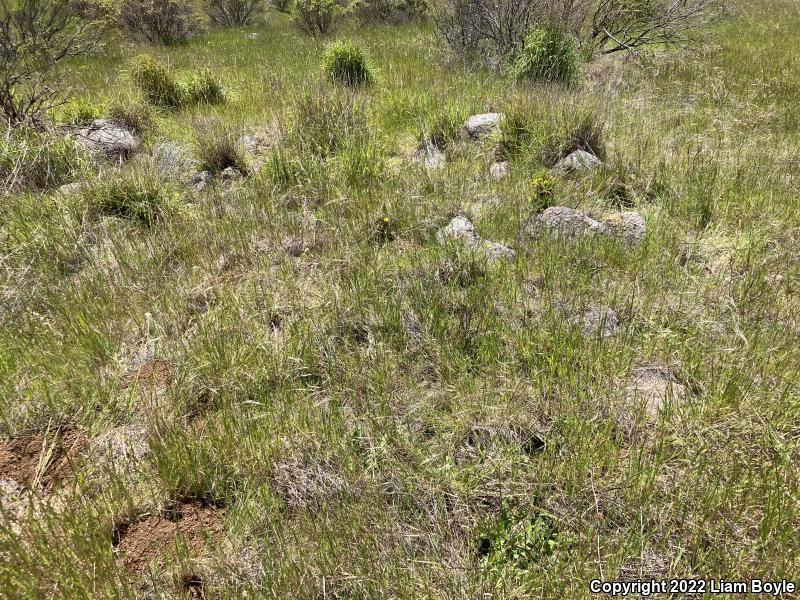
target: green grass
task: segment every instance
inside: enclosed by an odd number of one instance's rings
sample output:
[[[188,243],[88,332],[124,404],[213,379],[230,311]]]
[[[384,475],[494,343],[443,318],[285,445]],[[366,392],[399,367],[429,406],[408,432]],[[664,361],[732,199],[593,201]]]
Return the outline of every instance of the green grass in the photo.
[[[798,574],[798,374],[800,210],[797,154],[800,149],[800,12],[792,1],[743,1],[698,54],[660,51],[609,68],[624,75],[621,85],[604,90],[577,83],[575,88],[516,83],[509,77],[444,65],[428,25],[358,28],[350,22],[343,33],[367,52],[381,76],[373,87],[346,90],[327,82],[319,66],[328,41],[303,37],[277,12],[263,28],[215,30],[184,46],[148,49],[124,45],[68,66],[80,114],[141,97],[130,81],[118,76],[131,56],[147,51],[179,73],[209,69],[227,90],[227,103],[146,112],[145,145],[173,139],[197,148],[204,121],[271,138],[263,168],[235,185],[218,184],[198,194],[176,182],[164,188],[138,162],[111,176],[106,168],[75,195],[9,193],[0,203],[0,430],[9,435],[77,426],[92,440],[113,428],[137,426],[148,434],[150,451],[130,472],[112,468],[108,458],[77,461],[74,476],[57,494],[41,495],[14,527],[0,519],[0,596],[19,598],[185,597],[183,575],[201,575],[208,598],[584,598],[591,579],[693,577],[791,579]],[[158,564],[150,575],[127,574],[113,553],[113,525],[189,496],[225,505],[224,532],[202,556],[183,547],[176,565]],[[596,213],[618,209],[623,184],[626,205],[646,216],[649,238],[635,249],[606,240],[515,242],[523,222],[545,204],[573,206]],[[516,109],[535,135],[508,134],[510,177],[498,183],[487,176],[503,139],[481,146],[456,139],[445,116]],[[655,423],[625,421],[625,387],[636,367],[655,364],[669,367],[687,391],[687,402],[670,405]],[[575,123],[564,116],[598,115],[608,168],[584,177],[547,181],[548,148],[575,144]],[[469,215],[482,237],[516,246],[517,259],[495,264],[436,240],[436,232],[456,214]],[[614,307],[621,316],[623,331],[617,337],[584,336],[568,314],[594,306]],[[447,138],[445,169],[428,172],[412,160],[423,132],[436,125]],[[173,375],[164,386],[131,385],[131,374],[154,360],[169,363]]]

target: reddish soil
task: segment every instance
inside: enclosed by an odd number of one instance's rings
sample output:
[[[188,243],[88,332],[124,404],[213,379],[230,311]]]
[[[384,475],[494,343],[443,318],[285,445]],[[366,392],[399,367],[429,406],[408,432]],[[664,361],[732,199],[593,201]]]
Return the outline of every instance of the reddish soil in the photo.
[[[176,542],[180,541],[190,556],[201,556],[207,543],[219,538],[223,530],[222,523],[225,513],[225,509],[208,504],[194,501],[178,503],[170,509],[156,514],[150,514],[137,521],[123,525],[115,531],[113,540],[123,566],[131,573],[144,573],[151,562],[158,560],[163,563],[165,558],[176,556]],[[187,581],[187,590],[198,585]]]
[[[9,479],[29,488],[40,488],[48,492],[56,485],[69,479],[82,451],[86,448],[87,442],[85,435],[77,429],[70,429],[46,435],[40,432],[0,440],[0,479]]]
[[[174,378],[174,369],[170,362],[163,360],[156,360],[144,364],[140,367],[128,373],[125,377],[123,382],[125,387],[136,386],[140,387],[141,389],[154,391],[167,388]]]

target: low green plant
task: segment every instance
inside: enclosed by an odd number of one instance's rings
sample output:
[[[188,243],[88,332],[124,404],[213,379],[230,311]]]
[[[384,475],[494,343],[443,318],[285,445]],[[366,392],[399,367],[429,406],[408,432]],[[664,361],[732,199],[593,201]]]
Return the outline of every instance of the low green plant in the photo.
[[[514,108],[505,112],[505,116],[500,123],[499,134],[496,139],[495,153],[498,160],[510,160],[531,145],[536,136],[536,123],[532,114],[518,108]]]
[[[329,47],[324,55],[323,64],[323,70],[327,78],[335,82],[351,86],[370,85],[376,80],[373,68],[364,52],[357,44],[350,40],[341,40]]]
[[[606,156],[606,148],[604,138],[605,124],[594,107],[579,104],[568,104],[558,107],[544,116],[543,131],[539,140],[542,162],[546,165],[551,166],[566,156],[578,150],[584,150],[603,160]]]
[[[128,74],[133,81],[141,90],[148,102],[156,106],[177,107],[184,103],[184,88],[180,84],[171,69],[146,54],[133,59],[128,70]]]
[[[226,102],[226,94],[222,85],[209,69],[207,67],[199,72],[190,74],[183,80],[185,102],[189,104],[220,104]]]
[[[289,139],[300,152],[307,152],[322,158],[335,154],[348,143],[359,143],[366,142],[370,135],[366,111],[362,103],[348,94],[329,94],[322,92],[311,92],[302,97],[297,103],[288,133]]]
[[[455,141],[460,137],[467,116],[467,112],[458,107],[451,105],[432,114],[425,119],[420,129],[420,147],[433,146],[440,150],[444,151]]]
[[[525,39],[524,45],[513,67],[514,76],[521,80],[526,79],[567,83],[571,81],[577,72],[577,56],[575,42],[567,33],[560,29],[549,26],[541,26],[533,29]]]
[[[237,139],[237,133],[231,127],[214,122],[205,121],[195,126],[198,155],[205,169],[217,174],[231,167],[243,173],[247,172],[249,167],[246,157]]]
[[[152,106],[140,100],[124,100],[120,99],[114,101],[109,108],[109,117],[137,134],[143,134],[152,128],[154,124],[156,115]]]
[[[129,75],[136,85],[140,88],[146,99],[152,105],[170,108],[176,108],[187,105],[202,104],[216,104],[225,102],[226,94],[222,85],[207,68],[195,73],[191,73],[178,77],[170,68],[147,55],[142,55],[133,60],[128,70]]]
[[[554,193],[556,183],[556,179],[550,174],[548,170],[542,170],[535,175],[531,181],[531,188],[532,196],[531,201],[539,208],[545,208],[551,205]]]
[[[157,174],[148,170],[135,169],[119,173],[109,178],[96,180],[84,186],[83,195],[91,209],[100,215],[113,216],[138,222],[147,226],[151,226],[163,220],[175,207],[180,195],[167,181]]]

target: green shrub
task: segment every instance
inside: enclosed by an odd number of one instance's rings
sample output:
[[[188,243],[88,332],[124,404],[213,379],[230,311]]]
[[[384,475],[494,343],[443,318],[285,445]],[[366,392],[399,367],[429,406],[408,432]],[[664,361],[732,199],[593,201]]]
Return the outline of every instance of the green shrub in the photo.
[[[466,111],[454,106],[450,106],[437,112],[425,119],[421,127],[420,134],[420,147],[433,146],[444,152],[455,141],[460,137],[467,116]]]
[[[190,74],[182,83],[184,90],[184,102],[188,104],[217,104],[224,103],[226,99],[225,91],[221,84],[214,76],[208,68],[196,73]]]
[[[501,120],[499,134],[497,138],[495,152],[498,160],[510,160],[520,153],[525,148],[531,145],[536,136],[535,125],[531,114],[521,109],[515,108],[505,111],[505,118]]]
[[[104,111],[102,106],[84,98],[75,98],[54,109],[51,113],[51,117],[54,122],[73,125],[86,124],[91,122],[104,116]]]
[[[180,84],[171,70],[150,56],[145,55],[134,58],[128,72],[131,78],[141,90],[148,102],[156,106],[177,107],[184,103],[184,88]]]
[[[102,215],[114,216],[139,222],[147,226],[151,226],[163,220],[174,207],[179,194],[172,188],[170,183],[157,174],[148,170],[133,170],[119,173],[108,179],[97,180],[84,186],[83,194],[92,210]]]
[[[248,172],[248,165],[246,157],[237,139],[237,134],[233,129],[212,121],[205,120],[195,127],[198,155],[205,169],[217,174],[230,167],[234,168],[243,173]]]
[[[347,143],[358,142],[365,142],[370,138],[366,112],[362,104],[349,94],[329,94],[319,92],[306,94],[297,104],[288,134],[291,141],[300,152],[308,152],[318,157],[325,158],[336,153]]]
[[[545,165],[552,166],[561,159],[578,150],[584,150],[604,160],[606,155],[606,151],[604,139],[604,124],[593,108],[581,105],[572,105],[568,104],[557,108],[555,113],[546,116],[544,126],[546,130],[542,133],[539,142],[541,150],[541,160]]]
[[[296,0],[293,22],[301,31],[313,36],[329,34],[335,29],[348,10],[346,3],[339,0]]]
[[[224,102],[227,96],[221,84],[208,69],[187,75],[179,79],[169,68],[147,55],[143,55],[134,59],[129,70],[130,78],[138,85],[148,102],[154,105],[172,108],[177,108],[185,105],[202,104],[215,104]]]
[[[574,40],[567,34],[561,30],[553,27],[537,27],[530,32],[525,39],[524,46],[514,66],[513,71],[516,78],[568,83],[577,72],[577,54]]]
[[[89,167],[90,161],[83,147],[71,138],[56,133],[18,126],[0,139],[0,181],[6,190],[41,189],[56,187],[74,180]]]
[[[141,101],[117,100],[112,103],[109,109],[109,117],[113,120],[123,125],[130,130],[141,135],[153,127],[155,119],[155,113],[153,108],[149,105]]]
[[[352,86],[367,85],[376,81],[373,69],[362,49],[352,41],[342,40],[329,47],[325,54],[323,64],[323,71],[330,80]]]

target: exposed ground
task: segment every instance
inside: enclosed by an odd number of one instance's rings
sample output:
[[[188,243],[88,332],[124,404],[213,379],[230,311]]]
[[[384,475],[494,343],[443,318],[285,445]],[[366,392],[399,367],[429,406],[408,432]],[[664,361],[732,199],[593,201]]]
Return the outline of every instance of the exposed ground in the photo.
[[[0,202],[0,596],[10,598],[582,598],[592,578],[704,577],[790,579],[799,577],[800,344],[800,5],[790,0],[741,1],[697,53],[657,49],[634,60],[607,59],[588,65],[578,87],[534,86],[445,63],[428,24],[364,28],[349,24],[343,33],[363,45],[379,70],[375,86],[346,93],[321,77],[323,41],[306,38],[275,13],[265,28],[212,31],[185,46],[152,49],[115,41],[104,55],[68,64],[76,99],[56,116],[105,117],[112,102],[143,102],[124,71],[132,54],[148,51],[181,72],[209,66],[230,92],[226,104],[155,111],[138,152],[120,170],[107,164],[71,189],[8,193]],[[583,172],[554,172],[554,189],[543,191],[543,165],[523,154],[511,157],[502,176],[495,139],[454,141],[441,158],[420,152],[420,133],[444,107],[466,116],[515,110],[559,135],[572,114],[589,113],[604,126],[605,167]],[[157,217],[107,203],[119,178],[166,163],[158,145],[167,142],[187,151],[190,174],[200,169],[198,140],[213,123],[226,124],[247,147],[247,173],[219,175],[206,186],[167,169]],[[343,145],[324,157],[303,146],[286,150],[293,121],[312,131],[340,98],[359,105]]]

